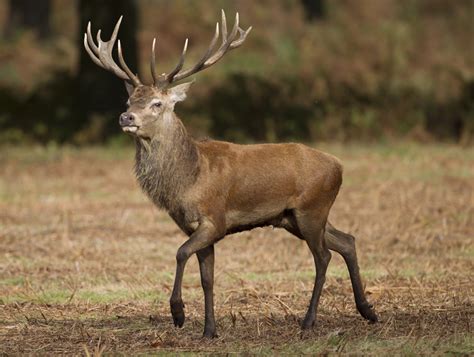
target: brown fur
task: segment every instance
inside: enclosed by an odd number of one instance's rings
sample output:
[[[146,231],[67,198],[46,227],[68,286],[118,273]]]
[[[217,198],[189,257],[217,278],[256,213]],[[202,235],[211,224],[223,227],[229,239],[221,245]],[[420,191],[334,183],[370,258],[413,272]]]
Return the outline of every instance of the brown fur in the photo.
[[[175,211],[179,208],[181,195],[196,181],[197,175],[199,171],[198,162],[198,151],[192,139],[188,137],[183,126],[178,126],[170,135],[167,141],[152,140],[149,142],[136,138],[136,156],[135,173],[142,189],[158,207],[163,208],[171,212]]]

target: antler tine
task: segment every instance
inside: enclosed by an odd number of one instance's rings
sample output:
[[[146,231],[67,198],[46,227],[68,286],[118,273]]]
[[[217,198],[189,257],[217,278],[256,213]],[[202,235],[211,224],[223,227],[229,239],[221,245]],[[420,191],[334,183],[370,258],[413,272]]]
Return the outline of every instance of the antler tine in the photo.
[[[239,33],[239,39],[236,40],[231,43],[230,48],[230,49],[234,49],[240,46],[245,40],[247,36],[250,32],[252,30],[252,26],[251,26],[245,31],[240,28],[238,29]]]
[[[228,38],[228,41],[231,43],[237,34],[239,27],[239,13],[237,12],[235,16],[235,20],[233,29],[232,29],[231,33]]]
[[[186,38],[184,45],[183,50],[178,63],[174,69],[167,75],[166,74],[165,80],[166,82],[170,83],[172,82],[174,77],[182,68],[184,64],[186,52],[187,52],[188,42],[188,38]]]
[[[84,46],[87,52],[94,63],[99,66],[103,68],[104,68],[103,65],[93,52],[89,46],[88,39],[88,37],[86,33],[84,33]]]
[[[219,23],[216,23],[216,27],[214,36],[206,52],[205,53],[198,62],[193,68],[195,69],[199,69],[206,61],[210,56],[215,47],[216,44],[219,37]]]
[[[226,16],[224,11],[222,8],[221,12],[221,16],[222,40],[222,44],[224,44],[227,38],[227,27]]]
[[[113,32],[109,41],[110,42],[113,44],[114,44],[117,38],[118,33],[123,17],[123,15],[121,15],[114,28]],[[113,47],[112,45],[111,47]]]
[[[135,87],[141,84],[139,79],[128,67],[123,59],[120,43],[118,44],[119,59],[121,67],[116,64],[112,55],[112,51],[116,41],[121,22],[123,17],[121,15],[115,26],[113,32],[109,41],[103,41],[101,38],[101,30],[98,31],[96,36],[97,42],[97,46],[92,37],[91,28],[91,24],[89,21],[84,38],[84,45],[87,52],[95,64],[113,73],[122,79],[131,82]]]
[[[156,59],[155,52],[156,38],[153,39],[152,48],[150,64],[150,67],[153,80],[153,81],[156,86],[159,80],[157,79],[159,78],[156,72]]]
[[[96,35],[96,39],[98,44],[98,48],[100,48],[100,44],[103,42],[101,38],[101,29],[99,29]]]
[[[127,65],[124,60],[122,51],[121,44],[120,40],[118,40],[118,52],[119,62],[121,66],[126,73],[127,75],[134,84],[134,85],[138,86],[140,83],[140,82],[137,76],[136,77]]]
[[[94,53],[98,53],[98,48],[95,44],[92,38],[91,29],[91,23],[89,20],[87,27],[87,35],[88,43],[90,46],[94,51]]]

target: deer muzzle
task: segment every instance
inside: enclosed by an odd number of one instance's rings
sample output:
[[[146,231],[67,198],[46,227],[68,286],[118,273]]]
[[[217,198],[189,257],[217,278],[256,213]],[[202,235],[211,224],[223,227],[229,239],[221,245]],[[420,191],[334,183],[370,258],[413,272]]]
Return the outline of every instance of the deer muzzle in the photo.
[[[119,119],[119,123],[122,128],[123,131],[128,132],[135,132],[139,129],[136,123],[136,119],[134,114],[132,113],[125,112],[120,115]]]

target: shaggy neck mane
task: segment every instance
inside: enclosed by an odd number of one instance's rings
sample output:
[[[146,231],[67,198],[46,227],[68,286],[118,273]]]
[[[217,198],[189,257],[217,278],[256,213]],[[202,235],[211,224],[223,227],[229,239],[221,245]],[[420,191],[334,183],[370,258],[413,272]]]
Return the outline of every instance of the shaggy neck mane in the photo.
[[[172,212],[178,210],[180,205],[182,193],[191,185],[195,182],[198,171],[198,150],[193,140],[188,134],[184,126],[177,117],[175,118],[166,133],[157,138],[147,141],[143,139],[136,139],[136,157],[135,172],[139,183],[142,189],[156,205]],[[176,115],[172,113],[168,115]]]

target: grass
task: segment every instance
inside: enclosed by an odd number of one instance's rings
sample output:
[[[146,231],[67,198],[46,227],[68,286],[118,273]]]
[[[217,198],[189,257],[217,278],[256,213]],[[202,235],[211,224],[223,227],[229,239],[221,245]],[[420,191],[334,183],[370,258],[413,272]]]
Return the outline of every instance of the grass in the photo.
[[[341,157],[345,167],[345,181],[330,218],[334,225],[357,236],[359,261],[369,298],[380,315],[381,323],[369,326],[355,311],[348,274],[341,258],[333,253],[318,315],[318,325],[313,331],[302,333],[298,326],[308,304],[314,279],[314,267],[310,253],[304,243],[279,230],[259,229],[231,236],[217,245],[215,298],[219,338],[209,341],[201,340],[203,317],[203,301],[197,262],[192,258],[187,267],[183,287],[187,318],[184,329],[174,329],[167,305],[174,277],[175,252],[185,237],[166,214],[155,209],[140,191],[133,177],[133,150],[112,148],[0,148],[0,348],[0,354],[45,354],[158,353],[175,355],[189,352],[263,354],[322,354],[333,353],[366,354],[438,354],[467,355],[473,353],[474,239],[474,149],[448,145],[420,145],[404,143],[372,146],[324,144],[320,148]]]

